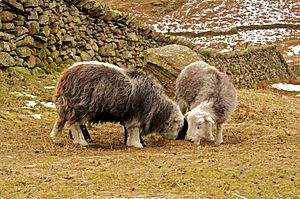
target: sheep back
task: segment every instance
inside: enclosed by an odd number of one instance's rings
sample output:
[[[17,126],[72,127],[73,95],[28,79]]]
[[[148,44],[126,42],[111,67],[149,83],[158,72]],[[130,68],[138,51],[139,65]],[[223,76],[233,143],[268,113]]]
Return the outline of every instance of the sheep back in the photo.
[[[176,100],[180,107],[183,114],[193,109],[197,106],[202,102],[207,101],[212,103],[214,119],[216,123],[222,123],[226,121],[234,111],[237,102],[236,91],[233,85],[229,76],[222,72],[219,72],[215,67],[211,66],[204,62],[200,61],[191,64],[184,68],[181,72],[176,81]]]
[[[152,132],[161,132],[166,131],[172,116],[172,113],[176,111],[176,105],[165,95],[161,86],[154,77],[142,71],[126,69],[119,69],[115,67],[111,67],[99,62],[100,63],[80,64],[75,64],[64,71],[61,75],[56,86],[56,105],[58,114],[66,118],[67,122],[79,122],[83,123],[88,122],[119,122],[125,126],[130,123],[135,122],[140,126],[142,133],[146,134]]]

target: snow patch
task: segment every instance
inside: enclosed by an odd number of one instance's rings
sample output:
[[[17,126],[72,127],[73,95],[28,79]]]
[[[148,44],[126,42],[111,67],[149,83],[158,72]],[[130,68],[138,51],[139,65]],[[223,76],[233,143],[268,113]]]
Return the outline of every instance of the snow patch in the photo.
[[[299,91],[300,93],[300,85],[289,84],[285,83],[279,83],[275,84],[272,84],[271,87],[276,89],[288,91]]]
[[[41,102],[41,104],[45,106],[47,108],[51,108],[55,109],[56,108],[54,103],[52,102]]]

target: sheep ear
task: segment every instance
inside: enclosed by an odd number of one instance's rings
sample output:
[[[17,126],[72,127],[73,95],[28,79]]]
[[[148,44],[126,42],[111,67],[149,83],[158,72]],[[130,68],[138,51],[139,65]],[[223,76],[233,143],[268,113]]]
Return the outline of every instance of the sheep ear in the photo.
[[[215,123],[212,118],[211,116],[206,116],[205,120],[206,118],[206,122],[207,121],[212,123],[213,125]]]

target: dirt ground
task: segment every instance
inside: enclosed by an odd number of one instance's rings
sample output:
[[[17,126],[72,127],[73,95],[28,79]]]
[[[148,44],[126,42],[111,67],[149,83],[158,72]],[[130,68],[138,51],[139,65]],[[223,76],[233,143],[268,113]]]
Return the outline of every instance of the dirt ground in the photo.
[[[56,76],[25,77],[14,75],[10,75],[0,70],[0,198],[150,198],[298,198],[300,194],[300,176],[299,172],[300,162],[300,98],[294,93],[280,92],[267,87],[255,90],[238,90],[238,107],[230,121],[226,124],[224,129],[225,143],[217,147],[213,143],[205,142],[198,146],[186,141],[173,141],[165,140],[158,135],[149,135],[146,139],[147,146],[142,149],[129,148],[123,145],[124,134],[121,126],[109,123],[91,126],[89,130],[95,142],[95,146],[89,147],[74,146],[68,135],[68,126],[64,129],[63,145],[56,145],[51,143],[49,137],[55,118],[55,109],[43,107],[42,103],[53,100],[53,87],[56,81]],[[32,107],[26,107],[26,100],[35,101],[36,105]],[[41,119],[33,119],[32,114],[41,114]]]

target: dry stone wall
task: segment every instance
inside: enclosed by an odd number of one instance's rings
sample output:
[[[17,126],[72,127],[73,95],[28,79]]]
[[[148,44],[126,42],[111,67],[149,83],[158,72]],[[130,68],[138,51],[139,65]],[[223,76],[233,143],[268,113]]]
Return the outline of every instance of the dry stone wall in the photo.
[[[91,0],[4,0],[0,0],[0,68],[15,67],[22,67],[38,69],[40,71],[52,72],[60,69],[63,65],[67,65],[74,62],[88,60],[95,60],[113,63],[121,67],[136,68],[142,67],[143,61],[143,52],[149,48],[162,46],[171,43],[185,43],[184,41],[156,32],[152,29],[136,22],[131,15],[110,9],[103,5]]]
[[[197,52],[202,56],[203,60],[213,65],[221,71],[225,72],[231,76],[235,85],[237,85],[240,87],[257,87],[262,80],[281,79],[286,79],[291,77],[297,75],[288,65],[284,59],[281,53],[277,50],[275,45],[270,45],[268,46],[264,46],[248,48],[237,52],[218,53],[210,51],[200,50]]]
[[[155,32],[153,28],[144,25],[134,20],[132,15],[113,10],[93,0],[0,0],[0,69],[15,70],[25,70],[30,73],[50,73],[58,71],[74,62],[94,60],[112,63],[121,67],[134,68],[142,68],[144,65],[144,55],[147,49],[161,47],[170,44],[177,44],[187,46],[196,50],[205,61],[233,75],[236,84],[249,87],[253,87],[259,81],[263,79],[274,78],[289,75],[286,64],[281,55],[273,48],[263,50],[255,49],[246,53],[234,53],[231,55],[226,55],[215,53],[208,53],[204,51],[198,51],[190,42],[171,36]],[[253,75],[256,73],[262,73],[263,75]],[[250,78],[248,74],[252,74],[251,79]]]

